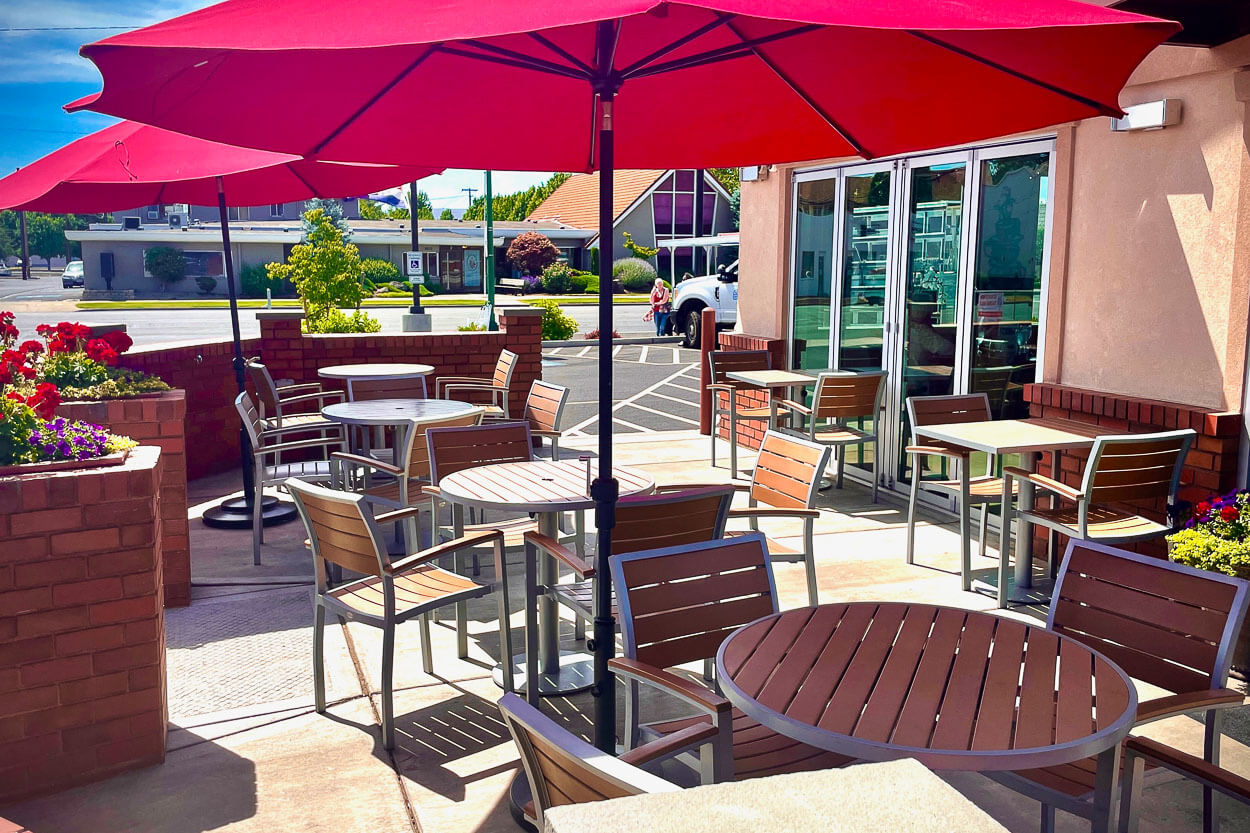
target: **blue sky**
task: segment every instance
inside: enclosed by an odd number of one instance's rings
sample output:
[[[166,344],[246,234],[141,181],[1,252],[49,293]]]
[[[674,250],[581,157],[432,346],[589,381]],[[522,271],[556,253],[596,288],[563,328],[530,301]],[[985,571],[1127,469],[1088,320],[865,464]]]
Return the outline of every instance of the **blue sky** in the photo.
[[[78,55],[79,45],[128,29],[135,28],[211,4],[208,0],[130,0],[124,3],[113,0],[0,0],[0,175],[24,165],[79,137],[111,124],[115,120],[93,113],[66,114],[61,108],[65,103],[99,90],[102,82],[93,65]],[[463,187],[482,188],[481,171],[454,170],[422,181],[421,188],[429,194],[437,214],[443,208],[464,208],[469,198]],[[519,172],[495,172],[492,182],[497,194],[510,193],[546,179],[549,173]]]

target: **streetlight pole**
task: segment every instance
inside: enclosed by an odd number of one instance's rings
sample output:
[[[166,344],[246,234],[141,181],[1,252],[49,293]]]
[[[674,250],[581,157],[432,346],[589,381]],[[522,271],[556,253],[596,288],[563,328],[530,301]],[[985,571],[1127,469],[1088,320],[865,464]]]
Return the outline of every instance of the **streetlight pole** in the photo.
[[[414,182],[409,185],[409,201],[411,234],[410,235],[411,251],[415,253],[420,257],[419,241],[418,194],[417,184]],[[423,314],[420,299],[420,288],[422,284],[418,282],[418,276],[408,276],[412,287],[412,304],[409,312],[414,315]],[[421,274],[424,275],[423,262],[422,264]]]
[[[19,211],[20,242],[21,256],[22,263],[21,268],[22,280],[30,280],[30,263],[29,244],[25,211]]]
[[[485,205],[484,209],[485,229],[485,250],[484,265],[487,295],[487,303],[488,315],[487,327],[488,331],[495,331],[499,329],[495,314],[495,285],[496,281],[495,268],[493,228],[493,215],[492,174],[490,170],[485,170]]]

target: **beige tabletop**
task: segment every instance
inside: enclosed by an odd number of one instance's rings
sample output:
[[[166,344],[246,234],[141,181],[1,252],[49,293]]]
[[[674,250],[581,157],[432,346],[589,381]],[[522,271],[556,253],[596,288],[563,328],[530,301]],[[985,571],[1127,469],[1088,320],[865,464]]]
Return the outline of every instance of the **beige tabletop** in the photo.
[[[1007,829],[924,766],[912,759],[879,763],[866,763],[846,768],[794,773],[588,803],[554,807],[545,812],[545,833],[637,833],[649,830],[689,833],[809,833],[820,830],[832,833],[931,833],[935,831],[958,831],[962,833],[1006,833]]]
[[[346,380],[398,380],[426,376],[434,371],[434,367],[426,364],[410,363],[362,363],[323,367],[318,370],[318,375],[323,378]]]
[[[1026,419],[984,421],[918,426],[913,429],[917,436],[951,443],[991,454],[1025,454],[1053,451],[1085,449],[1092,447],[1094,438],[1099,432],[1099,426],[1067,420],[1031,418]]]
[[[816,376],[807,373],[782,370],[762,370],[758,371],[734,371],[726,373],[726,378],[761,388],[782,388],[794,386],[814,384],[817,380]]]

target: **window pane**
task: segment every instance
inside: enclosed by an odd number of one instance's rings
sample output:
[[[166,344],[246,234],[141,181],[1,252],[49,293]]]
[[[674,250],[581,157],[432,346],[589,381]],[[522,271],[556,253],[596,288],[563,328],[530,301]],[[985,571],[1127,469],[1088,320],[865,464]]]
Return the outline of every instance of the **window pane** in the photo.
[[[693,234],[693,218],[694,198],[692,194],[678,193],[675,198],[675,204],[674,233],[679,236],[688,237]]]
[[[844,224],[844,272],[840,299],[841,309],[839,351],[839,368],[851,370],[882,370],[885,287],[886,281],[891,171],[850,176],[845,177],[846,198]]]
[[[709,235],[713,233],[714,214],[716,207],[716,194],[710,191],[705,193],[703,197],[702,214],[700,219],[701,230],[699,235]]]
[[[694,192],[695,176],[694,170],[686,169],[676,171],[676,189],[679,191]]]
[[[668,193],[656,192],[653,196],[653,210],[656,236],[671,235],[673,231],[673,195]]]
[[[796,225],[796,242],[794,260],[794,278],[793,363],[796,368],[819,369],[829,366],[829,340],[831,273],[833,254],[833,242],[835,179],[799,183],[797,188]]]

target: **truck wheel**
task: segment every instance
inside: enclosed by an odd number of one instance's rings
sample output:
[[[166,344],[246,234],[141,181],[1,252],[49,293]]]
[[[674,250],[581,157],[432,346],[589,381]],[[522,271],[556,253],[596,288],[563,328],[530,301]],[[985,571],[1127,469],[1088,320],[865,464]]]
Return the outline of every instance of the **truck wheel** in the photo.
[[[686,311],[682,320],[683,340],[683,346],[690,348],[698,348],[700,345],[700,319],[702,308],[694,308]]]

